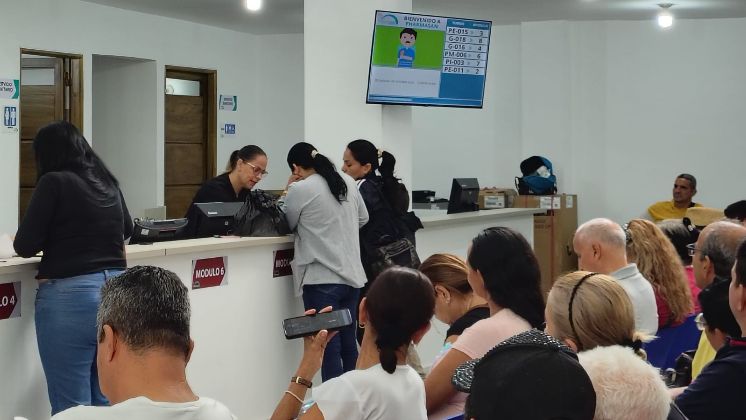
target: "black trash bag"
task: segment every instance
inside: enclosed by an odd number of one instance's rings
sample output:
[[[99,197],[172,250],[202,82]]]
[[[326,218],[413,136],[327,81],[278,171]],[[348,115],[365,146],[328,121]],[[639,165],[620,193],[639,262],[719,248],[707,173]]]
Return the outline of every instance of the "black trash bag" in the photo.
[[[252,190],[247,196],[244,204],[234,217],[234,225],[232,233],[239,236],[266,237],[289,235],[290,230],[284,214],[280,209],[276,198],[270,194],[262,190]]]

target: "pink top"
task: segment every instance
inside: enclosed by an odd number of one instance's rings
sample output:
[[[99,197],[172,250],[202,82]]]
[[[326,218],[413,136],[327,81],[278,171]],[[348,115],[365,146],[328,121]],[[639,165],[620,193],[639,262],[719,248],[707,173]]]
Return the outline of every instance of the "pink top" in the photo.
[[[531,325],[525,320],[508,309],[503,309],[486,319],[480,320],[464,331],[448,351],[459,350],[472,359],[481,357],[498,344],[503,341],[517,334],[531,329]],[[428,415],[428,420],[435,420],[446,419],[464,412],[467,394],[459,392],[454,396],[438,410]],[[434,361],[433,368],[438,365],[442,358]]]
[[[694,309],[694,313],[700,313],[701,309],[698,298],[701,289],[697,286],[693,270],[693,267],[690,265],[685,267],[685,271],[687,278],[689,287],[691,292]]]

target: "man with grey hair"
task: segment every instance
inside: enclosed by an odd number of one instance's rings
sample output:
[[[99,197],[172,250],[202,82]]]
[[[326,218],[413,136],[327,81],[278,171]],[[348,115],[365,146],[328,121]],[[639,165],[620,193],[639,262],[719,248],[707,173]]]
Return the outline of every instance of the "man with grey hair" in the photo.
[[[597,218],[584,223],[577,229],[573,241],[574,251],[578,257],[579,269],[609,275],[615,278],[627,293],[633,305],[636,330],[653,335],[657,331],[658,323],[657,309],[654,292],[650,282],[643,277],[634,263],[628,263],[626,252],[626,236],[622,227],[609,219]]]
[[[97,320],[98,326],[98,341],[97,365],[101,390],[111,403],[112,407],[74,407],[57,414],[52,420],[120,420],[137,418],[157,420],[234,420],[235,416],[223,405],[215,400],[195,395],[187,382],[185,369],[191,355],[194,344],[190,337],[190,306],[187,288],[173,272],[153,266],[136,266],[111,279],[103,286]]]
[[[732,221],[718,221],[708,225],[703,229],[695,243],[687,246],[692,257],[693,270],[697,286],[703,289],[716,282],[725,281],[730,281],[731,271],[735,261],[735,256],[738,246],[746,237],[746,227]],[[714,359],[716,352],[709,342],[704,332],[703,332],[694,358],[692,362],[692,380],[697,377],[705,365]]]

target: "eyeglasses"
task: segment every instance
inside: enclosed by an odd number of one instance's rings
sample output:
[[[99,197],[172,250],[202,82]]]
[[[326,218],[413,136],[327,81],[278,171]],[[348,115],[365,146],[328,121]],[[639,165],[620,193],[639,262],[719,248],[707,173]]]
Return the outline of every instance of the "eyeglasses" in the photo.
[[[703,313],[699,313],[695,318],[695,322],[696,326],[699,331],[704,331],[708,325],[704,317]]]
[[[243,161],[246,164],[253,168],[255,176],[263,177],[269,174],[267,171],[249,162]]]
[[[686,247],[688,251],[688,255],[690,256],[694,256],[698,250],[701,251],[701,249],[697,248],[696,247],[696,243],[692,243],[687,245],[686,246]]]

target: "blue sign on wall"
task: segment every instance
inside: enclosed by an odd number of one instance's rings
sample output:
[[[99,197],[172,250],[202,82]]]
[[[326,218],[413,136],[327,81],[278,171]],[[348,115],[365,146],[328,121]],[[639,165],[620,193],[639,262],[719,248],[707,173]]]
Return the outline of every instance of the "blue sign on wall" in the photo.
[[[6,106],[3,113],[4,123],[4,127],[17,127],[17,107],[13,106]]]

